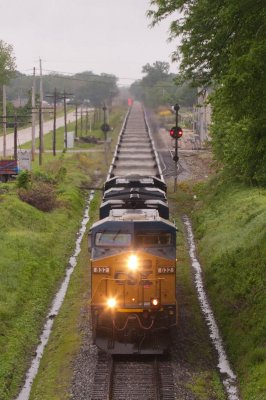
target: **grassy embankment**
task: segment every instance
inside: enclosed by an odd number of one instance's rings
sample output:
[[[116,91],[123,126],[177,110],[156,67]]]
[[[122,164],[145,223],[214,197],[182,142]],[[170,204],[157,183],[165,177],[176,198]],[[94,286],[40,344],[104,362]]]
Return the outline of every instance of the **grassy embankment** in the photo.
[[[262,400],[266,398],[266,189],[246,187],[217,179],[198,190],[199,201],[195,211],[194,226],[199,246],[199,252],[204,270],[208,292],[232,362],[239,378],[241,393],[244,400]]]
[[[39,371],[34,381],[30,397],[30,400],[65,400],[69,398],[69,393],[73,372],[73,361],[79,350],[86,333],[81,328],[84,319],[88,319],[89,307],[90,283],[90,276],[88,268],[89,262],[89,254],[87,246],[87,238],[85,234],[83,241],[77,265],[72,275],[69,287],[63,304],[59,314],[55,320],[52,333],[42,358]],[[101,197],[101,193],[97,192],[91,204],[90,211],[90,225],[98,219],[99,208]]]
[[[216,364],[214,353],[210,342],[207,328],[201,312],[195,288],[187,246],[184,228],[181,218],[183,214],[190,214],[194,207],[193,192],[192,185],[185,183],[179,184],[177,192],[173,194],[173,189],[170,183],[168,189],[168,198],[170,207],[171,217],[175,220],[178,229],[177,236],[177,299],[179,310],[179,321],[177,335],[174,341],[177,354],[176,357],[186,372],[182,376],[182,383],[198,400],[225,400],[224,390],[217,370],[214,367]]]
[[[95,168],[105,173],[106,166],[102,162],[102,155],[96,154],[83,155],[66,153],[62,153],[51,162],[51,156],[44,155],[44,163],[43,172],[53,178],[62,170],[67,171],[56,184],[56,190],[58,205],[52,212],[45,213],[18,199],[16,186],[11,183],[0,186],[0,232],[1,240],[0,273],[1,277],[0,286],[0,400],[8,400],[16,394],[28,364],[37,344],[40,331],[50,303],[63,276],[66,265],[75,244],[75,235],[79,226],[85,202],[85,193],[79,188],[90,184],[95,178]],[[120,119],[122,114],[120,109],[115,115],[113,124],[117,123],[118,131],[121,125]]]

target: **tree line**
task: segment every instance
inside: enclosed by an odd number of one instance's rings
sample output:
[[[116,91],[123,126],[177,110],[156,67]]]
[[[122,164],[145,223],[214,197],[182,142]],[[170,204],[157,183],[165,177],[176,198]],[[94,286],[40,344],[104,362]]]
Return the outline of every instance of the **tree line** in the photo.
[[[169,63],[162,61],[155,61],[152,65],[148,63],[142,67],[142,72],[144,76],[141,80],[137,80],[131,85],[130,90],[135,99],[142,101],[147,106],[155,108],[162,105],[166,106],[170,106],[176,103],[178,98],[178,100],[181,105],[190,107],[196,104],[196,89],[191,87],[188,82],[183,82],[182,84],[178,84],[178,75],[169,72],[170,68]]]
[[[55,87],[59,93],[65,92],[69,93],[69,97],[73,102],[80,103],[86,102],[92,106],[97,107],[101,106],[105,103],[111,103],[113,98],[118,94],[117,77],[111,74],[103,73],[99,74],[95,74],[91,71],[85,71],[73,75],[69,75],[52,72],[48,74],[44,74],[42,78],[43,84],[43,89],[45,94],[53,94]],[[15,59],[12,46],[0,40],[0,88],[4,85],[8,85],[6,89],[8,101],[18,99],[30,102],[33,83],[33,76],[20,73],[16,68]],[[36,75],[36,88],[39,88],[40,77]],[[13,109],[9,103],[8,109]],[[0,102],[2,98],[2,91],[1,89]]]
[[[232,1],[224,0],[150,0],[151,9],[147,12],[154,26],[167,17],[172,16],[172,21],[170,27],[172,41],[180,37],[181,43],[177,46],[173,58],[180,61],[180,74],[184,82],[189,81],[203,90],[207,87],[212,87],[213,91],[209,99],[212,107],[212,124],[211,129],[213,149],[216,157],[230,174],[243,181],[253,184],[266,185],[266,81],[265,77],[266,65],[266,4],[264,0],[236,0]]]

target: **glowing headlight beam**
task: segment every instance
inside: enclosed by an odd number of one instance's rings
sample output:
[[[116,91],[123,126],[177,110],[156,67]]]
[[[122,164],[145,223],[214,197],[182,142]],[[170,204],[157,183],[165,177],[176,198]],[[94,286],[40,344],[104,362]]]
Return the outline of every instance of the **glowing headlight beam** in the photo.
[[[137,270],[138,266],[138,259],[136,255],[131,255],[128,260],[128,267],[132,272],[133,270],[133,272]]]
[[[114,298],[110,298],[108,299],[107,300],[107,305],[109,308],[113,308],[115,307],[117,303],[115,299]]]
[[[151,298],[151,306],[154,307],[159,307],[160,303],[158,298]]]

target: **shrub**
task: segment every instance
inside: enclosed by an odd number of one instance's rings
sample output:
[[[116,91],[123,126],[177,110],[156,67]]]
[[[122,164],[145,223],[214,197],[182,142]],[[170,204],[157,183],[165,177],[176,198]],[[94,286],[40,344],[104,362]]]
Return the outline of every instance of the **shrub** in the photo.
[[[20,172],[17,179],[17,184],[18,188],[23,188],[27,189],[30,183],[31,179],[31,173],[29,171],[25,170],[24,170]]]
[[[48,212],[52,210],[57,206],[57,202],[55,190],[51,184],[42,182],[37,182],[32,185],[32,187],[28,189],[21,188],[18,194],[20,199],[25,202],[33,206],[42,211]]]

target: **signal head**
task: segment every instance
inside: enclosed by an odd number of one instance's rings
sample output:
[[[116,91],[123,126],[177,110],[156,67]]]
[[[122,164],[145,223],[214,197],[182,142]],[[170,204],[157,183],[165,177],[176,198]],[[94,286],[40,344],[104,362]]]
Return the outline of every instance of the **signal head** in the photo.
[[[176,138],[177,139],[182,137],[183,133],[183,131],[181,127],[175,126],[173,127],[172,127],[170,131],[169,130],[170,135],[172,138]]]

